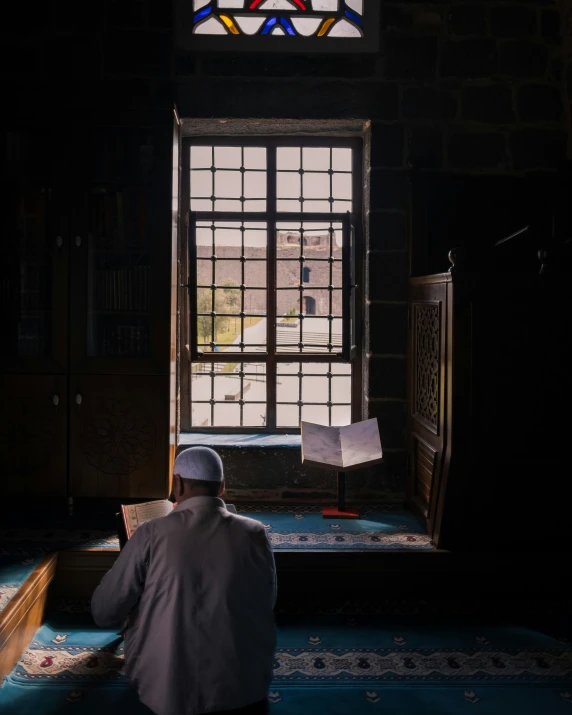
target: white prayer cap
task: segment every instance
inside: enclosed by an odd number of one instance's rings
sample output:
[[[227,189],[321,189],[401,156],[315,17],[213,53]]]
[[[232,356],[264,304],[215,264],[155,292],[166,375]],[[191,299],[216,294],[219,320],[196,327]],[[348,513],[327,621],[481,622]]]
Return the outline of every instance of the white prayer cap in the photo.
[[[196,446],[187,449],[183,451],[176,457],[172,473],[180,475],[183,479],[188,479],[212,482],[222,482],[224,476],[222,460],[216,452],[208,447]]]

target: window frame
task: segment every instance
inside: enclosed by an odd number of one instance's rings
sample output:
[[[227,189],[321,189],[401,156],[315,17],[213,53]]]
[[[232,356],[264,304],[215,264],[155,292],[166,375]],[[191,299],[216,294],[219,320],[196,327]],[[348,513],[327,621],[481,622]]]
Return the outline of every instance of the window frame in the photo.
[[[266,364],[267,395],[274,395],[273,401],[266,399],[267,423],[275,424],[277,363],[329,363],[352,364],[351,407],[351,422],[363,419],[364,402],[363,381],[363,362],[365,342],[364,325],[365,306],[363,289],[365,261],[364,244],[363,138],[359,136],[302,135],[284,135],[244,136],[238,135],[212,135],[190,136],[182,138],[181,169],[181,214],[184,218],[183,242],[181,248],[181,275],[186,277],[182,285],[180,316],[181,324],[181,360],[181,424],[183,432],[192,432],[230,434],[298,434],[301,427],[265,427],[192,426],[191,367],[194,362],[240,362],[241,355],[249,362],[260,362]],[[269,235],[276,221],[317,220],[322,221],[332,216],[332,220],[347,222],[347,230],[352,232],[352,252],[346,240],[343,271],[348,271],[353,291],[343,291],[342,296],[344,311],[351,310],[353,318],[353,336],[343,335],[343,344],[348,346],[350,337],[356,337],[350,351],[344,354],[277,352],[272,342],[268,344],[267,353],[242,353],[206,352],[197,360],[191,337],[193,333],[191,325],[191,295],[196,289],[196,266],[191,235],[193,228],[190,207],[190,147],[201,146],[262,146],[275,149],[279,146],[352,148],[352,214],[324,213],[278,212],[267,204],[266,212],[194,212],[198,217],[205,216],[221,221],[249,220],[267,222]],[[276,152],[270,151],[267,165],[268,199],[276,193]],[[276,313],[276,284],[272,288],[268,280],[267,314]],[[267,257],[267,270],[270,275],[272,261],[276,261],[275,251],[269,250]],[[356,303],[352,310],[349,303],[352,299]],[[344,330],[350,324],[349,320],[344,322]],[[270,334],[276,336],[271,326]]]
[[[179,50],[202,52],[238,52],[294,54],[371,54],[379,52],[381,12],[381,0],[364,0],[364,20],[363,37],[359,38],[326,37],[320,38],[313,36],[282,37],[254,35],[198,35],[193,33],[195,13],[192,0],[176,0],[176,41]],[[312,14],[327,17],[332,13],[324,11],[312,11]],[[268,11],[267,15],[286,14],[290,11]]]

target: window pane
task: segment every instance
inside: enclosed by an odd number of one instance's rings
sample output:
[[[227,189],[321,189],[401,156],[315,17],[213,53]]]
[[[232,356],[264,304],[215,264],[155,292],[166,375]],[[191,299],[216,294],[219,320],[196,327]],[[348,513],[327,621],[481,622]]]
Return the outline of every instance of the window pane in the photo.
[[[282,403],[291,402],[297,402],[299,398],[299,394],[300,382],[298,376],[290,375],[279,375],[277,378],[277,401]]]
[[[223,351],[229,349],[237,351],[263,350],[266,344],[267,278],[266,273],[267,237],[267,225],[262,222],[200,222],[197,226],[197,302],[198,340],[200,349],[204,351]],[[217,315],[212,317],[213,308]]]
[[[244,263],[244,282],[247,288],[250,287],[266,287],[267,281],[267,264],[265,260],[249,260]],[[264,310],[266,310],[266,306],[264,306]]]
[[[242,263],[239,258],[234,260],[220,260],[214,261],[215,273],[215,282],[217,286],[240,286],[242,282]]]
[[[304,147],[302,151],[302,168],[305,170],[311,170],[328,171],[330,168],[330,147]]]
[[[200,170],[193,170],[191,173],[191,195],[192,199],[197,198],[210,198],[213,194],[213,176],[210,171]]]
[[[259,169],[266,170],[266,149],[262,147],[244,147],[244,168],[252,170]]]
[[[352,210],[352,149],[321,147],[284,147],[277,150],[277,186],[278,210],[286,212],[321,213],[344,212]]]
[[[348,376],[333,377],[331,380],[331,400],[333,403],[342,404],[350,401],[349,397],[351,393],[351,378],[348,374]]]
[[[328,425],[330,424],[329,415],[329,411],[326,406],[314,405],[306,405],[302,407],[302,414],[301,419],[304,421],[312,422],[317,424]]]
[[[262,172],[250,171],[245,171],[244,176],[244,194],[245,198],[250,200],[255,199],[265,199],[267,193],[266,178],[266,174]]]
[[[279,363],[277,373],[277,426],[282,427],[300,426],[298,422],[294,422],[298,417],[300,406],[302,410],[302,419],[323,424],[349,424],[351,420],[351,374],[351,366],[332,363],[295,363]],[[342,369],[345,374],[336,371]]]
[[[333,148],[332,165],[333,170],[337,172],[352,172],[352,149],[348,148]]]
[[[236,199],[242,197],[242,175],[238,172],[217,170],[214,176],[215,178],[214,193],[217,198],[226,199]]]
[[[191,146],[191,169],[210,168],[212,165],[213,158],[212,153],[212,147],[206,146]]]
[[[223,168],[240,169],[242,165],[241,148],[239,147],[214,147],[215,162],[214,165],[219,169]]]
[[[327,403],[329,400],[329,379],[325,376],[319,376],[314,375],[310,376],[307,376],[302,379],[302,399],[304,403]]]
[[[276,412],[277,414],[277,427],[282,428],[286,427],[299,428],[300,424],[300,408],[295,405],[288,405],[278,404]]]
[[[332,406],[332,413],[331,426],[343,426],[351,424],[351,405],[346,405],[342,406]]]
[[[267,183],[266,162],[266,147],[210,146],[191,147],[191,175],[190,190],[192,211],[240,211],[261,212],[266,210],[266,187]],[[211,18],[219,25],[218,20]]]
[[[290,170],[298,171],[301,167],[301,147],[277,147],[277,168],[279,171]]]
[[[318,199],[328,199],[331,195],[330,178],[328,174],[313,173],[305,173],[303,176],[303,183],[302,181],[303,190],[302,194],[305,200]]]
[[[277,351],[315,352],[320,351],[337,351],[341,350],[342,286],[342,224],[331,222],[318,223],[314,222],[279,222],[277,226]],[[304,322],[309,318],[316,318],[309,322]],[[333,340],[330,331],[337,336]]]
[[[236,427],[247,426],[265,426],[266,416],[266,365],[259,363],[214,363],[209,365],[204,363],[193,363],[191,373],[192,426]]]
[[[294,198],[299,199],[302,194],[301,183],[301,178],[298,173],[282,172],[279,171],[277,175],[277,195],[279,199],[287,199]]]

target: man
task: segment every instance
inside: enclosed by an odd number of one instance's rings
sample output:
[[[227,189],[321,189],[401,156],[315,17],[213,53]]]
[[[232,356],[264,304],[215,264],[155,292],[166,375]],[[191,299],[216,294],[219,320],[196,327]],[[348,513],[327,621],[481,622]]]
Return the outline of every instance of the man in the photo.
[[[158,715],[193,715],[229,711],[237,715],[261,715],[267,712],[267,695],[271,680],[276,638],[273,610],[276,597],[276,581],[274,559],[263,525],[257,521],[230,513],[220,497],[224,492],[223,466],[219,455],[209,448],[195,447],[183,451],[175,460],[172,499],[178,504],[168,516],[145,523],[138,528],[122,550],[113,568],[105,576],[92,597],[92,613],[98,627],[119,628],[128,616],[128,625],[125,638],[125,671],[130,681],[137,689],[141,701]]]

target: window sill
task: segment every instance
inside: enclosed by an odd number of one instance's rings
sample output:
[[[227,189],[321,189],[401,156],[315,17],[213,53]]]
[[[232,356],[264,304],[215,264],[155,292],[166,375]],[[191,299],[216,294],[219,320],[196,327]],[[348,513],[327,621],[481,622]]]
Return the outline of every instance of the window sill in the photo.
[[[299,449],[301,446],[301,438],[299,434],[290,435],[280,434],[220,434],[198,433],[181,433],[179,439],[179,447],[189,446],[207,446],[213,448],[219,447],[234,448],[295,448]]]

